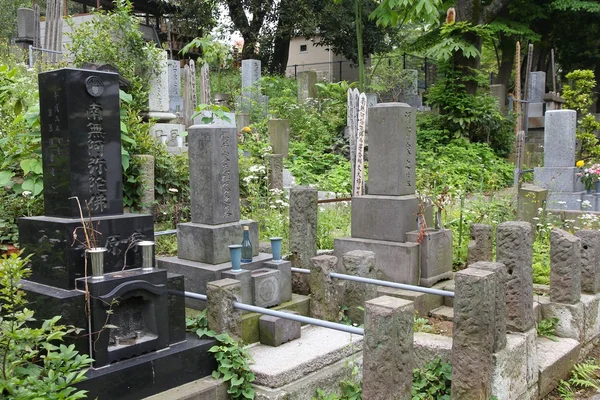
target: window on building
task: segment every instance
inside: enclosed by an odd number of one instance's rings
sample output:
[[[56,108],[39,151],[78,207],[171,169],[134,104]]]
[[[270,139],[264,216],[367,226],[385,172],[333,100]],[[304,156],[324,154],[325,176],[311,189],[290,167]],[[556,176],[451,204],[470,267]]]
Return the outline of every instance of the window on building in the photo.
[[[307,51],[307,46],[306,44],[302,44],[301,46],[300,44],[300,53],[306,53]]]

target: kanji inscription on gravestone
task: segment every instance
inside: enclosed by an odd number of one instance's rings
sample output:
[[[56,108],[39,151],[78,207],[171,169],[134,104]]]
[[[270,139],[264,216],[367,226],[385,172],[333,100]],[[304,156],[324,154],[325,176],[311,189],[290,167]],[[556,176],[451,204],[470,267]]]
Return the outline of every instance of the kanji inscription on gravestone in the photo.
[[[122,182],[118,74],[106,72],[66,68],[39,74],[40,110],[44,179],[44,196],[45,212],[47,216],[68,217],[79,217],[79,211],[76,202],[69,200],[70,197],[78,197],[82,205],[87,207],[92,215],[106,215],[121,214],[123,210],[122,195]]]

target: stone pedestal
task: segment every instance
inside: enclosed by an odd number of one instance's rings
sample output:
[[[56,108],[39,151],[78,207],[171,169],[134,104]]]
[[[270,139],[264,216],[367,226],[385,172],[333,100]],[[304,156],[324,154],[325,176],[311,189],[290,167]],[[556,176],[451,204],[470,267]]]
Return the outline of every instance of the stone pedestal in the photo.
[[[280,272],[277,270],[263,268],[251,272],[251,274],[254,304],[259,307],[269,307],[277,305],[281,303],[280,282]]]
[[[252,272],[249,270],[242,269],[240,270],[229,270],[221,272],[221,279],[232,279],[236,280],[240,282],[241,290],[241,303],[253,305],[254,303],[254,298],[252,278]]]
[[[163,144],[167,147],[184,147],[185,141],[185,137],[180,135],[186,130],[185,125],[181,124],[163,123],[156,123],[150,127],[150,135],[154,137],[158,141]]]
[[[393,196],[366,195],[352,198],[351,234],[353,238],[359,238],[397,242],[406,242],[406,232],[415,230],[417,227],[417,220],[413,210],[418,209],[418,200],[415,195]]]
[[[425,232],[425,234],[420,245],[420,266],[421,264],[420,283],[421,286],[430,287],[441,280],[453,278],[452,265],[453,258],[452,255],[452,232],[447,229],[443,229],[437,230],[429,227]],[[407,242],[417,242],[419,235],[419,231],[413,231],[406,234]]]
[[[275,269],[280,272],[279,278],[280,288],[279,288],[281,300],[282,303],[287,302],[292,300],[292,283],[291,262],[287,261],[268,261],[263,264],[265,268]]]
[[[177,226],[178,252],[178,257],[182,259],[211,264],[218,264],[230,261],[230,256],[228,246],[241,243],[243,235],[243,226],[249,226],[251,242],[254,256],[258,256],[258,226],[257,222],[249,220],[243,220],[234,222],[216,225],[201,224],[192,222],[179,224]]]

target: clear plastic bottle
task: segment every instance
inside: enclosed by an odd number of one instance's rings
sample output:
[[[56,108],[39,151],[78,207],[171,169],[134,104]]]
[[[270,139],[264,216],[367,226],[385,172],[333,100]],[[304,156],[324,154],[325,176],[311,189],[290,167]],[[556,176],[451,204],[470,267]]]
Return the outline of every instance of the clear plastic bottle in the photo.
[[[252,262],[253,253],[252,249],[252,245],[251,242],[249,238],[249,227],[244,225],[243,230],[243,239],[241,245],[242,245],[241,254],[241,262],[245,263]]]

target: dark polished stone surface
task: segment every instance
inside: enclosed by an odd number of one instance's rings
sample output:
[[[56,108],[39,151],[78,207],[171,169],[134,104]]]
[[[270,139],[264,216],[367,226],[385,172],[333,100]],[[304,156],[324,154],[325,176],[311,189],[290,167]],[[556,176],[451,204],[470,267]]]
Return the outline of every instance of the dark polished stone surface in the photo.
[[[75,386],[79,389],[89,390],[88,398],[102,400],[138,400],[209,375],[217,368],[213,355],[207,351],[217,342],[213,340],[198,339],[196,335],[188,334],[185,341],[175,344],[164,350],[143,355],[116,363],[97,369],[91,369],[87,374],[88,378]]]
[[[90,304],[92,328],[94,343],[94,366],[98,367],[145,353],[163,349],[169,345],[169,319],[167,289],[167,270],[157,270],[145,271],[138,268],[110,273],[98,278],[81,278],[76,281],[76,288],[83,291],[87,287],[91,299]],[[110,324],[113,328],[104,328]]]
[[[29,280],[64,289],[73,289],[75,285],[75,279],[84,277],[84,247],[79,243],[73,243],[73,234],[76,233],[78,242],[83,240],[83,230],[75,228],[81,227],[81,221],[75,218],[33,217],[19,218],[19,241],[25,255],[32,254],[31,264],[32,274]],[[109,216],[93,217],[94,223],[98,223],[96,229],[101,233],[99,245],[109,248],[105,254],[104,267],[105,272],[115,272],[123,269],[123,261],[126,257],[127,268],[141,268],[141,253],[137,246],[133,246],[130,250],[126,252],[133,239],[154,240],[153,215],[124,214],[117,216]],[[88,264],[89,270],[87,275],[91,275],[91,268]]]
[[[167,275],[167,287],[169,292],[168,296],[169,318],[169,343],[174,343],[185,340],[186,334],[185,298],[184,295],[184,276],[179,274],[169,273]]]
[[[75,196],[79,198],[85,216],[87,216],[86,202],[92,216],[121,214],[123,210],[123,197],[119,103],[119,74],[106,72],[66,68],[39,74],[40,119],[41,127],[44,180],[44,195],[45,215],[60,217],[76,217],[80,215],[76,201],[68,199]]]
[[[87,354],[89,350],[87,337],[83,336],[87,331],[87,319],[85,313],[85,295],[82,291],[61,289],[27,280],[21,280],[22,290],[26,293],[27,307],[35,312],[36,324],[40,324],[45,320],[50,319],[58,315],[62,316],[58,324],[66,325],[70,325],[83,330],[78,337],[67,337],[68,344],[74,343],[77,350],[81,353]]]

